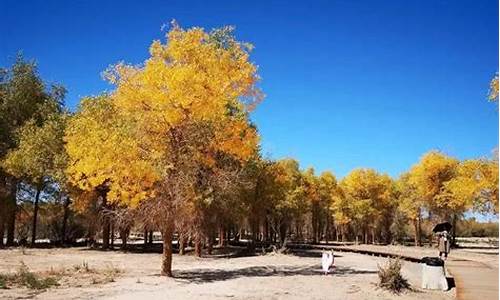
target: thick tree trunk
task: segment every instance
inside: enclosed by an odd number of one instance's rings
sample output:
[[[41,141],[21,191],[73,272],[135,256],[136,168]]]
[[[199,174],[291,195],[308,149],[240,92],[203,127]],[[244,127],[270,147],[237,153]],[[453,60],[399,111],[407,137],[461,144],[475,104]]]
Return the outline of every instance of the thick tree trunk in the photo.
[[[67,240],[66,239],[67,222],[69,217],[69,213],[70,197],[66,196],[64,203],[64,211],[62,224],[61,231],[61,240],[62,244],[65,244]]]
[[[147,245],[148,243],[148,230],[145,229],[144,232],[144,245]]]
[[[34,205],[34,211],[33,218],[32,229],[31,246],[35,246],[36,238],[37,226],[37,222],[39,206],[39,199],[42,188],[41,187],[37,187],[37,188]]]
[[[109,249],[110,245],[109,241],[110,237],[110,220],[105,211],[108,207],[107,200],[107,195],[108,189],[101,186],[98,190],[101,198],[102,200],[101,208],[104,213],[102,216],[102,240],[103,240],[102,244],[102,248],[105,249]]]
[[[173,250],[172,246],[173,236],[173,226],[168,225],[162,230],[163,248],[163,255],[161,275],[171,277],[173,277],[172,270],[172,254]]]

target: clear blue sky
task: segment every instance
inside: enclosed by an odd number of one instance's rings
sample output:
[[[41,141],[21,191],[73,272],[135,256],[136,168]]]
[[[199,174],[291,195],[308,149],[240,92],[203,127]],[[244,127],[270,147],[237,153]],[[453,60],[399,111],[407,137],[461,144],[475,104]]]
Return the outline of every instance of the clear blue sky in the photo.
[[[228,1],[209,4],[203,1],[25,1],[2,0],[0,4],[0,66],[9,66],[18,50],[22,50],[27,58],[37,59],[42,76],[49,81],[62,83],[68,90],[67,105],[74,109],[80,97],[99,93],[110,88],[99,75],[109,65],[121,61],[137,64],[147,59],[150,41],[164,37],[160,27],[174,18],[184,27],[199,26],[209,28],[235,24],[237,37],[256,45],[252,58],[260,67],[261,85],[267,97],[253,115],[261,133],[264,152],[276,158],[290,156],[299,159],[302,167],[313,166],[319,171],[330,169],[340,178],[356,167],[371,167],[396,177],[416,162],[423,153],[431,149],[439,149],[459,158],[466,158],[489,155],[498,144],[498,108],[486,100],[489,81],[498,69],[498,1],[307,1]]]

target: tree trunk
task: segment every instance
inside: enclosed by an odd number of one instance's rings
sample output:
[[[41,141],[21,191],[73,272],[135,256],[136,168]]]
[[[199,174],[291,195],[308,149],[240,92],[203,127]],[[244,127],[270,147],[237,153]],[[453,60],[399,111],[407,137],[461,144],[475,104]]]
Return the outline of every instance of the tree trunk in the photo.
[[[224,225],[220,224],[219,227],[219,239],[218,244],[221,248],[222,247],[225,245],[225,232]]]
[[[119,232],[120,238],[122,242],[121,246],[121,250],[126,250],[127,246],[127,241],[130,229],[121,229]]]
[[[197,257],[201,257],[202,255],[202,243],[201,238],[197,236],[195,239],[195,254]]]
[[[31,246],[35,246],[36,239],[37,223],[38,214],[39,204],[39,199],[42,188],[41,187],[37,187],[37,188],[34,205],[34,211],[33,218],[32,229]]]
[[[65,244],[66,242],[66,238],[67,222],[69,217],[69,213],[70,197],[66,196],[64,203],[64,212],[62,225],[61,232],[61,240],[62,244]]]
[[[208,255],[212,255],[213,245],[213,238],[211,234],[210,233],[207,239],[207,253]]]
[[[421,226],[420,217],[418,217],[414,219],[415,235],[415,246],[421,246]]]
[[[317,212],[317,202],[313,202],[312,207],[312,214],[311,218],[312,222],[312,231],[313,239],[312,241],[314,244],[317,243],[317,234],[318,230],[317,217],[318,219]]]
[[[153,235],[154,231],[152,229],[149,233],[149,240],[148,242],[151,246],[153,243]]]
[[[113,223],[112,221],[110,226],[111,226],[110,243],[110,248],[113,249],[114,249],[114,247],[115,229],[114,222]]]
[[[263,239],[265,242],[269,242],[269,226],[268,222],[267,217],[265,217],[263,223]]]
[[[103,240],[102,244],[102,248],[105,249],[109,249],[110,243],[109,245],[110,233],[110,224],[109,220],[107,216],[104,216],[103,218],[102,231],[102,240]]]
[[[279,233],[278,231],[279,236],[279,240],[280,248],[284,246],[285,238],[286,240],[287,230],[287,226],[284,224],[280,224],[279,229]]]
[[[17,182],[11,178],[10,180],[6,178],[6,185],[10,185],[9,193],[6,200],[5,205],[6,203],[6,209],[4,217],[4,225],[6,229],[7,233],[6,242],[6,246],[14,246],[15,230],[15,225],[17,209]]]
[[[453,214],[452,221],[452,241],[451,246],[454,247],[456,246],[456,230],[457,218],[457,214]]]
[[[173,226],[169,225],[168,225],[162,230],[163,248],[163,257],[161,275],[171,277],[173,277],[172,270],[172,254],[173,250],[172,246],[173,236]]]
[[[181,255],[185,255],[186,239],[186,235],[184,234],[180,234],[179,237],[179,254]]]
[[[145,229],[144,232],[144,245],[147,245],[148,243],[148,230]]]
[[[14,203],[10,209],[12,209],[11,210],[6,220],[7,229],[6,246],[12,246],[14,245],[15,235],[15,225],[17,209],[17,204]],[[14,198],[14,202],[16,201]]]
[[[4,237],[6,218],[6,211],[5,207],[1,207],[0,216],[0,248],[3,248],[4,244]],[[3,204],[2,206],[4,206]]]

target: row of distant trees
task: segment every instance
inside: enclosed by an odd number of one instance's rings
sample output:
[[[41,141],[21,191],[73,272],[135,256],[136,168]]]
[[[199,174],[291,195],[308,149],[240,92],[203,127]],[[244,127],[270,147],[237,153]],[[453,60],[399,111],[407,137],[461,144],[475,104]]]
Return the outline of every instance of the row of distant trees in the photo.
[[[35,64],[19,57],[12,67],[3,71],[0,78],[0,244],[12,245],[25,239],[34,244],[37,238],[38,214],[44,215],[43,230],[64,244],[83,236],[92,242],[102,237],[102,248],[110,247],[112,232],[118,233],[125,247],[130,231],[138,229],[147,233],[160,231],[163,241],[162,274],[171,276],[172,242],[177,238],[181,255],[187,245],[193,245],[197,255],[201,255],[203,247],[210,253],[216,241],[222,246],[230,240],[249,239],[248,247],[273,243],[282,246],[290,239],[314,242],[328,240],[385,243],[404,241],[410,231],[416,245],[421,245],[423,238],[428,236],[430,223],[447,220],[455,224],[468,211],[498,214],[498,156],[460,161],[436,150],[423,155],[420,161],[397,180],[371,169],[355,169],[340,181],[330,172],[315,174],[313,169],[302,170],[295,159],[270,160],[261,156],[257,127],[249,120],[249,113],[264,98],[258,87],[257,67],[249,60],[251,45],[236,41],[229,26],[207,32],[199,28],[184,30],[174,23],[165,44],[155,40],[150,48],[151,57],[141,66],[116,65],[105,73],[107,79],[116,87],[113,92],[82,99],[77,110],[71,113],[63,105],[65,89],[57,85],[48,86],[38,75]]]

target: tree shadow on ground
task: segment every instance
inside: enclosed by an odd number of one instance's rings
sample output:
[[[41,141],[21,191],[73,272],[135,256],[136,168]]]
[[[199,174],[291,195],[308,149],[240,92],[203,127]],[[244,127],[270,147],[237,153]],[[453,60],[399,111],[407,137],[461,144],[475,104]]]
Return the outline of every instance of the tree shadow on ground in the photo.
[[[300,257],[314,257],[321,258],[322,256],[322,251],[320,250],[293,250],[289,252],[291,253],[289,254]],[[334,253],[334,258],[341,257],[343,256],[336,253]]]
[[[256,266],[231,270],[225,269],[200,269],[180,270],[174,271],[174,277],[177,279],[186,281],[188,283],[195,283],[199,284],[212,282],[229,280],[244,277],[281,277],[296,276],[300,275],[305,276],[325,276],[319,266],[315,265],[304,265],[302,266]],[[336,267],[335,271],[326,276],[344,276],[364,274],[376,274],[378,271],[368,270],[360,270],[347,267]]]

